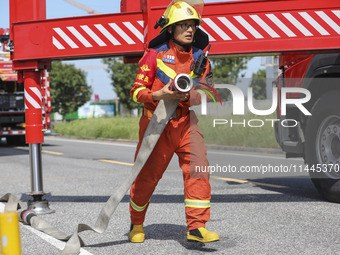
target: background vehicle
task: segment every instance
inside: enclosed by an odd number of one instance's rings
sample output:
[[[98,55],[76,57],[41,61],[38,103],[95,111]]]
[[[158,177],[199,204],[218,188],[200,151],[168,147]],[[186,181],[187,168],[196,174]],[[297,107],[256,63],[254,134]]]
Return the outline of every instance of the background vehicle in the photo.
[[[17,74],[12,71],[12,61],[11,63],[8,44],[9,40],[9,29],[0,29],[0,138],[5,136],[9,145],[21,145],[25,144],[25,113],[24,90],[24,84],[17,81]]]
[[[18,80],[18,75],[12,69],[13,64],[10,58],[9,37],[9,29],[0,29],[0,138],[5,137],[8,145],[25,145],[26,141],[25,140],[25,106],[24,83]],[[49,90],[48,73],[43,70],[41,79],[42,89],[42,101],[43,105],[42,109],[43,115],[43,124],[46,132],[50,125],[50,103]]]

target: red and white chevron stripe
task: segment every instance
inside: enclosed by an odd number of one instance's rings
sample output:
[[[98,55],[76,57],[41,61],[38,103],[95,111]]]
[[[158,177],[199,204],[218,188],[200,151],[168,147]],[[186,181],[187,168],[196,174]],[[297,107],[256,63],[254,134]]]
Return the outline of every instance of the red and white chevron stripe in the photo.
[[[203,18],[202,30],[204,30],[209,36],[210,42],[229,41],[258,40],[275,39],[300,38],[336,36],[340,35],[340,10],[322,10],[318,11],[296,11],[292,12],[272,13],[241,15],[232,15],[216,17],[211,17]]]
[[[274,13],[261,13],[245,15],[211,16],[203,18],[203,23],[201,27],[209,36],[210,42],[229,41],[260,40],[273,39],[302,38],[319,37],[336,36],[340,35],[340,10],[315,10],[313,11],[298,11]],[[122,22],[118,22],[102,24],[82,25],[76,26],[54,27],[53,37],[52,39],[54,47],[59,50],[84,48],[114,46],[131,45],[144,42],[144,34],[148,31],[143,31],[145,22],[141,21]]]
[[[23,130],[21,131],[4,131],[0,132],[0,135],[12,135],[25,134],[25,131]]]
[[[29,87],[28,91],[25,87],[25,109],[28,109],[33,107],[35,109],[41,109],[41,106],[42,98],[40,89],[37,87]]]
[[[42,88],[43,96],[45,107],[47,112],[51,112],[51,104],[50,89],[49,72],[46,70],[43,71]]]
[[[53,38],[52,36],[53,45],[59,50],[85,48],[114,46],[131,45],[144,42],[144,37],[143,33],[144,23],[143,21],[128,21],[126,22],[117,22],[101,24],[83,25],[76,26],[56,27],[53,28]]]

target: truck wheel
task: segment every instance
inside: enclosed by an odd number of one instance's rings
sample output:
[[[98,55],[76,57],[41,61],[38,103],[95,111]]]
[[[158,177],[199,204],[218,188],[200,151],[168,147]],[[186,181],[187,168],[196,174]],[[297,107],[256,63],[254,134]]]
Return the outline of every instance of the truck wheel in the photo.
[[[325,94],[316,102],[312,109],[312,115],[307,120],[305,140],[305,149],[306,163],[308,164],[309,174],[316,188],[325,199],[334,202],[340,202],[340,130],[340,91],[334,91]]]
[[[26,142],[25,135],[19,135],[15,136],[8,136],[6,137],[7,143],[8,145],[15,146],[22,146],[26,145]]]

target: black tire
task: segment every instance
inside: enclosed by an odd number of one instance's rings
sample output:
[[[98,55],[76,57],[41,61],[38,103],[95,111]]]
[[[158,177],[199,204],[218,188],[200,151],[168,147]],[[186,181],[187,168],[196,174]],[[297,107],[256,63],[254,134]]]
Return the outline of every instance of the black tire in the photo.
[[[307,121],[305,137],[305,155],[309,170],[309,174],[315,186],[319,192],[326,200],[339,203],[340,201],[340,148],[340,90],[325,93],[314,105],[312,109],[312,116],[309,117]]]
[[[8,136],[6,137],[7,143],[8,145],[13,146],[22,146],[26,145],[26,142],[25,135],[17,135],[13,136]]]

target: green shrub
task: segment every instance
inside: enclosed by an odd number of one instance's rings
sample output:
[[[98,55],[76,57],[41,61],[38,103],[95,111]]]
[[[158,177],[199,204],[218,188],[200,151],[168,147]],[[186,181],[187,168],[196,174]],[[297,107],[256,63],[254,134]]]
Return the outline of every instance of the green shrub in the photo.
[[[81,138],[100,138],[125,139],[129,139],[138,140],[138,128],[139,130],[138,122],[138,118],[101,118],[99,119],[95,119],[77,120],[66,123],[62,123],[54,125],[54,131],[61,134],[65,135],[74,136]]]
[[[275,115],[269,116],[261,116],[248,115],[244,116],[231,116],[227,119],[230,123],[230,119],[234,122],[243,122],[245,119],[246,126],[238,124],[231,127],[229,123],[224,125],[217,125],[213,128],[213,120],[218,117],[206,116],[199,116],[199,122],[198,124],[203,133],[206,144],[211,144],[235,146],[250,147],[279,148],[275,138],[274,129],[271,121],[264,121],[266,119],[276,119]],[[54,125],[54,131],[61,134],[81,138],[102,138],[138,140],[139,118],[125,117],[115,117],[111,118],[90,119],[82,120],[76,120],[66,123],[62,123]],[[251,119],[262,119],[265,124],[261,127],[248,127],[247,122]],[[253,125],[259,125],[258,122],[254,122]]]

